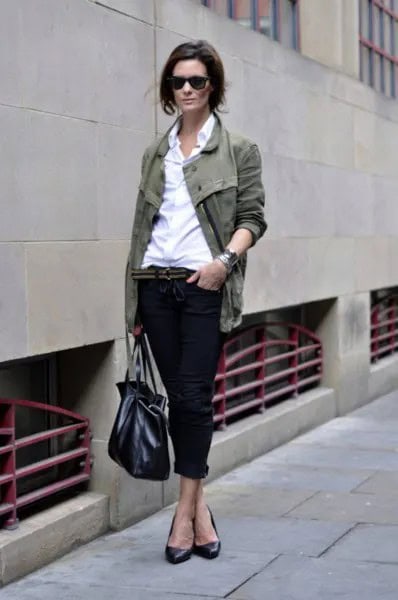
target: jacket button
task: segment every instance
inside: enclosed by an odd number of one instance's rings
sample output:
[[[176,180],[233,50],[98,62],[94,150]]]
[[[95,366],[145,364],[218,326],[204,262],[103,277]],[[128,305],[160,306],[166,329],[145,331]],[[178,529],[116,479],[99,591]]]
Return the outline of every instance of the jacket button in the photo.
[[[202,186],[200,184],[198,187],[198,191],[201,191],[202,190]]]
[[[197,170],[197,166],[195,165],[192,166],[192,171],[196,171]]]

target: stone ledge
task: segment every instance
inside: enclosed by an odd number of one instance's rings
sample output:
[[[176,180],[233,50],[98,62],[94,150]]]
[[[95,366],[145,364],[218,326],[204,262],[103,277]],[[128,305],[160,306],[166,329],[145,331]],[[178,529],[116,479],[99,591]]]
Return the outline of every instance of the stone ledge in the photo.
[[[109,527],[109,500],[107,496],[98,493],[86,492],[20,522],[18,529],[10,531],[2,530],[0,534],[0,586],[19,578],[51,562],[77,547],[106,532]]]
[[[370,366],[369,381],[369,388],[368,401],[371,401],[379,397],[387,394],[397,389],[398,387],[398,355],[397,353],[381,359]]]

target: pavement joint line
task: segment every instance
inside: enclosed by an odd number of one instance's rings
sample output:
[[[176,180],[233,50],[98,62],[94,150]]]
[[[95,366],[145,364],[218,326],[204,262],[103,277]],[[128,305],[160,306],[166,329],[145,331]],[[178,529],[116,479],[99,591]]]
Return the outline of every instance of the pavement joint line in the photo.
[[[224,598],[228,598],[230,595],[234,593],[240,588],[253,578],[266,569],[275,561],[281,556],[284,554],[280,553],[278,555],[265,564],[265,566],[254,573],[241,582],[233,589],[224,596]]]
[[[384,471],[377,470],[376,471],[367,477],[363,482],[359,483],[351,489],[349,493],[357,493],[362,494],[367,492],[357,492],[358,488],[367,483],[374,475]]]
[[[321,493],[321,490],[316,490],[316,491],[307,498],[306,498],[301,501],[295,506],[291,508],[285,513],[282,514],[281,517],[289,517],[289,513],[298,508],[302,505],[309,500],[310,500],[316,496],[317,494]]]
[[[354,523],[350,528],[341,535],[322,551],[316,558],[319,558],[323,556],[333,547],[341,540],[347,535],[353,531],[358,525],[360,523]]]

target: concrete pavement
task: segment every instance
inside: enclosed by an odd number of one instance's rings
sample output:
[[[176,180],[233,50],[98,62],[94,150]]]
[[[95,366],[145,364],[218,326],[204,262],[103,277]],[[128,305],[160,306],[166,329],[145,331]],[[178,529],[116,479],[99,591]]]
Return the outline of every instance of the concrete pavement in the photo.
[[[44,568],[0,590],[0,600],[110,600],[189,600],[227,598],[235,600],[320,600],[398,600],[398,393],[394,392],[344,417],[337,418],[241,467],[207,486],[208,501],[213,510],[223,546],[221,556],[212,562],[195,556],[184,564],[173,566],[164,561],[163,551],[173,510],[168,508],[121,532],[107,534]]]

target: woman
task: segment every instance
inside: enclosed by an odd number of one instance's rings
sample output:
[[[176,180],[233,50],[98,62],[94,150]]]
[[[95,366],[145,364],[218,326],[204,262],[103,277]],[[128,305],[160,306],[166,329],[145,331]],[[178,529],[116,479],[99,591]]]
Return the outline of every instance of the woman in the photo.
[[[126,316],[129,330],[133,331],[138,318],[147,334],[158,369],[168,395],[170,432],[175,454],[175,472],[180,475],[180,496],[166,547],[166,558],[174,564],[189,559],[193,552],[207,558],[216,558],[221,546],[212,515],[204,500],[203,481],[208,472],[207,459],[213,433],[213,384],[219,356],[226,334],[241,321],[243,279],[246,261],[245,253],[263,234],[266,228],[263,214],[264,194],[261,179],[261,160],[257,146],[248,140],[227,132],[216,112],[224,102],[225,84],[222,61],[213,47],[205,41],[183,43],[172,52],[163,69],[160,86],[161,106],[168,115],[179,111],[180,116],[163,138],[154,142],[144,153],[126,280]]]

